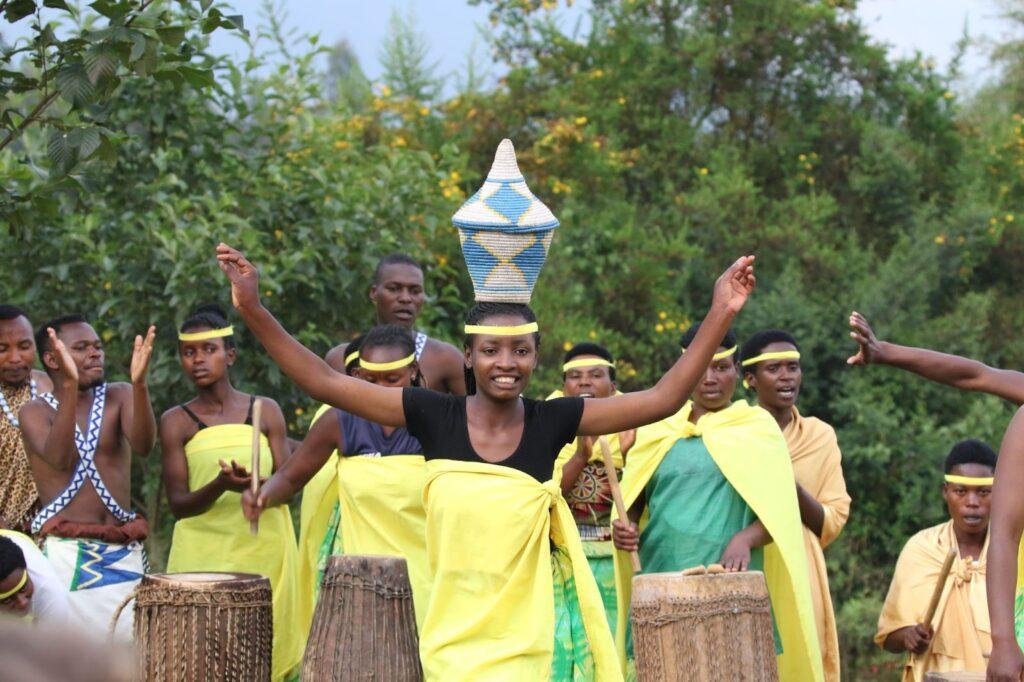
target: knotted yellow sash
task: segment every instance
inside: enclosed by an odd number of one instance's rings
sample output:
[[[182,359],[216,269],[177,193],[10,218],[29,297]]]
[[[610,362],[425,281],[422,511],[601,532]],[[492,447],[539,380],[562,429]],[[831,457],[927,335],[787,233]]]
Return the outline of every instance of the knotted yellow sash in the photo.
[[[176,521],[167,566],[168,572],[195,572],[216,571],[253,573],[268,577],[271,583],[274,627],[272,661],[272,679],[281,680],[301,662],[304,638],[293,625],[297,595],[295,572],[297,561],[296,541],[288,507],[284,505],[268,509],[261,515],[258,536],[251,535],[248,522],[242,513],[240,493],[226,491],[208,510],[197,516]],[[252,426],[243,424],[209,426],[200,430],[185,446],[191,491],[207,484],[220,473],[219,460],[236,460],[245,467],[251,460]],[[268,440],[261,435],[260,477],[268,477],[272,474],[273,460]]]
[[[500,465],[449,460],[427,461],[427,483],[424,495],[427,523],[427,548],[435,579],[421,637],[421,655],[427,680],[547,680],[551,672],[554,630],[554,599],[551,559],[551,542],[564,547],[570,557],[583,620],[595,664],[596,679],[603,682],[622,679],[600,597],[582,549],[573,519],[559,488],[552,480],[543,485],[523,472]]]
[[[695,425],[688,420],[693,404],[687,403],[677,415],[639,430],[635,446],[630,450],[622,480],[623,497],[627,508],[635,502],[669,450],[681,438],[702,437],[713,461],[767,529],[774,541],[765,548],[765,575],[784,652],[779,657],[780,679],[784,682],[822,681],[824,676],[815,623],[804,544],[792,468],[786,444],[774,419],[762,409],[737,401],[724,410],[703,415]],[[626,625],[631,594],[632,571],[626,552],[615,552],[619,604],[616,641],[621,659],[625,663]],[[646,525],[646,512],[640,526]]]
[[[426,522],[423,500],[426,471],[423,455],[390,455],[382,457],[351,456],[338,458],[337,471],[342,546],[345,554],[376,554],[402,557],[406,559],[413,593],[417,624],[421,626],[427,609],[432,581],[425,542]]]
[[[327,532],[334,506],[338,502],[337,489],[337,452],[333,450],[330,459],[303,487],[301,502],[298,547],[299,560],[297,573],[298,599],[296,606],[296,622],[301,633],[302,641],[306,641],[314,612],[316,587],[318,575],[318,553]],[[325,413],[331,409],[331,405],[322,405],[315,414],[311,426]]]

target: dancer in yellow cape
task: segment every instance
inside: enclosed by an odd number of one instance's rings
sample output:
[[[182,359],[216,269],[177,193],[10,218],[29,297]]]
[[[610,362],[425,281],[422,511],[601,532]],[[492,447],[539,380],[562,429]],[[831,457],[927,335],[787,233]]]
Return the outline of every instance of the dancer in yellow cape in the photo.
[[[298,575],[299,591],[296,609],[296,619],[304,640],[311,625],[320,583],[327,560],[337,547],[340,553],[340,521],[337,470],[337,466],[323,466],[302,486],[298,544],[299,556]],[[360,335],[348,343],[349,352],[345,366],[345,373],[354,377],[359,365],[359,347],[364,337]],[[321,405],[314,415],[310,429],[332,408],[328,405]],[[293,452],[299,447],[295,445]]]
[[[1000,450],[993,489],[989,537],[987,588],[992,645],[987,678],[990,682],[1018,682],[1024,675],[1024,563],[1024,546],[1021,541],[1024,530],[1024,497],[1020,494],[1024,481],[1024,409],[1020,409],[1008,426]],[[1024,404],[1024,372],[991,367],[979,361],[927,349],[904,346],[878,339],[867,319],[854,310],[849,317],[850,336],[858,345],[857,352],[846,361],[852,366],[886,365],[909,371],[932,381],[964,390],[982,392],[1000,397],[1018,406]]]
[[[849,517],[851,500],[846,488],[838,442],[834,429],[818,418],[801,416],[796,404],[802,384],[802,367],[799,349],[793,336],[782,330],[764,330],[754,334],[742,345],[741,356],[744,384],[756,393],[758,406],[768,411],[775,419],[783,433],[793,466],[808,563],[811,590],[825,677],[828,682],[838,682],[840,678],[840,660],[837,631],[823,550],[838,537]]]
[[[764,570],[782,650],[779,656],[780,679],[784,682],[800,682],[823,679],[795,482],[786,444],[775,421],[766,411],[732,399],[737,379],[736,342],[730,331],[708,363],[691,399],[676,416],[640,430],[623,474],[622,489],[630,520],[613,520],[614,543],[619,550],[639,550],[644,573],[670,572],[720,562],[728,571]],[[621,658],[626,662],[628,606],[631,594],[632,569],[624,551],[615,555],[619,602],[617,641]],[[707,321],[688,330],[681,338],[687,358]]]
[[[274,628],[272,660],[272,679],[284,680],[302,660],[302,639],[293,624],[297,590],[296,577],[297,553],[294,532],[287,506],[278,508],[261,519],[258,535],[252,535],[240,505],[240,492],[249,488],[251,479],[245,464],[251,461],[252,435],[251,417],[255,396],[247,396],[232,387],[228,373],[237,356],[232,331],[222,310],[215,306],[203,306],[184,322],[179,333],[179,352],[183,368],[198,390],[197,398],[168,410],[160,420],[164,484],[172,513],[176,518],[167,566],[168,572],[197,572],[212,571],[256,573],[271,579]],[[285,418],[275,401],[260,396],[262,406],[260,476],[268,476],[284,463],[287,451]]]
[[[231,281],[233,301],[251,330],[285,372],[312,397],[375,422],[408,429],[423,445],[428,474],[424,496],[427,518],[427,548],[434,580],[420,642],[426,678],[452,680],[618,679],[620,674],[609,629],[571,515],[551,474],[558,451],[575,436],[618,432],[663,419],[678,411],[693,388],[721,338],[754,287],[753,257],[742,257],[719,278],[705,326],[683,358],[650,390],[597,400],[574,398],[536,401],[521,397],[537,364],[539,333],[533,312],[524,304],[481,303],[467,314],[465,354],[467,380],[475,386],[467,398],[414,388],[396,389],[373,385],[333,371],[317,356],[291,337],[260,302],[258,271],[240,252],[222,244],[217,248],[219,265]],[[554,622],[555,601],[561,595],[579,608],[582,636],[556,642]],[[556,655],[556,646],[563,647],[569,656]]]
[[[614,569],[614,548],[611,541],[611,513],[613,502],[609,479],[600,445],[593,436],[581,436],[564,447],[555,462],[554,477],[559,482],[576,522],[582,545],[600,592],[609,626],[614,629],[617,621],[617,603]],[[614,358],[606,348],[594,343],[578,343],[568,350],[563,359],[563,387],[548,397],[607,398],[617,393]],[[612,434],[605,437],[617,475],[621,477],[625,456],[635,440],[637,430],[629,430],[620,434]]]
[[[880,617],[875,642],[889,652],[909,654],[903,673],[903,682],[921,682],[928,672],[972,671],[983,672],[986,668],[986,657],[992,648],[986,593],[986,570],[992,482],[998,456],[986,445],[974,439],[954,444],[944,463],[945,480],[941,489],[951,520],[919,532],[910,538],[901,552]],[[957,553],[931,622],[923,622],[935,587],[948,553],[952,548]]]
[[[337,485],[333,494],[339,505],[339,526],[336,534],[321,539],[321,566],[331,554],[372,554],[400,556],[406,559],[413,592],[417,622],[421,623],[427,607],[431,581],[425,542],[425,517],[422,499],[426,473],[421,445],[406,429],[384,426],[330,407],[312,426],[307,437],[285,465],[262,486],[256,496],[248,489],[243,495],[242,504],[247,516],[252,519],[289,499],[325,467],[336,469]],[[373,328],[361,341],[358,377],[372,384],[400,388],[418,385],[419,370],[414,358],[414,340],[404,328],[394,325]],[[301,622],[300,627],[307,633],[311,622]],[[319,580],[312,592],[318,594]]]

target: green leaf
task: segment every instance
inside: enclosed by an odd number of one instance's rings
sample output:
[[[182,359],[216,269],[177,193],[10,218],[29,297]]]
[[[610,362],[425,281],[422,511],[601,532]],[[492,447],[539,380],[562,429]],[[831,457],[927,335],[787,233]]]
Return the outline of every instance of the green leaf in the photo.
[[[170,26],[156,29],[156,32],[161,41],[168,46],[177,46],[184,40],[186,33],[186,27],[182,26]]]
[[[69,141],[69,134],[60,130],[54,130],[51,134],[47,146],[47,152],[49,157],[56,165],[65,167],[73,161],[74,157],[74,151],[73,147]]]
[[[5,6],[4,14],[7,21],[13,23],[21,19],[34,13],[36,6],[35,0],[13,0]]]
[[[94,89],[84,64],[78,62],[65,65],[59,68],[55,77],[57,87],[63,97],[77,107],[88,102],[93,93]]]
[[[60,9],[71,12],[71,10],[64,0],[43,0],[43,6],[49,8]]]
[[[67,142],[76,149],[79,158],[86,158],[92,155],[100,145],[101,141],[100,133],[94,128],[89,127],[71,129],[67,135]]]
[[[100,78],[107,77],[114,75],[120,62],[119,56],[116,50],[108,44],[102,44],[92,48],[85,53],[84,58],[87,74],[94,85]]]
[[[188,66],[181,66],[176,70],[191,86],[201,89],[208,87],[216,87],[216,81],[211,71]]]
[[[127,15],[131,8],[131,4],[127,2],[120,2],[116,0],[94,0],[90,5],[95,11],[108,18],[114,20],[119,19]]]
[[[226,15],[224,18],[227,23],[234,26],[234,27],[243,32],[245,32],[244,21],[243,15]]]

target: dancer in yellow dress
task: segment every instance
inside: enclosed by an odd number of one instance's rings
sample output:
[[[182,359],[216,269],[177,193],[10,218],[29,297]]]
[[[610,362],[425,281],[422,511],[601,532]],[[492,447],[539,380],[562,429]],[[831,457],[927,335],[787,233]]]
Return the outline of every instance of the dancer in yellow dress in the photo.
[[[206,305],[187,319],[179,331],[179,353],[184,370],[198,390],[198,395],[187,403],[171,408],[161,418],[160,428],[163,463],[163,480],[171,511],[176,518],[167,568],[168,572],[196,572],[213,571],[255,573],[271,579],[274,626],[272,661],[272,679],[286,679],[301,662],[303,641],[293,621],[297,592],[296,574],[297,552],[294,532],[287,506],[277,507],[261,519],[257,535],[253,536],[240,504],[240,492],[249,488],[251,475],[246,466],[252,459],[252,408],[257,396],[244,394],[233,387],[228,374],[237,357],[232,330],[222,309]],[[287,453],[285,418],[277,404],[270,398],[258,397],[262,404],[260,475],[265,477],[284,464]]]

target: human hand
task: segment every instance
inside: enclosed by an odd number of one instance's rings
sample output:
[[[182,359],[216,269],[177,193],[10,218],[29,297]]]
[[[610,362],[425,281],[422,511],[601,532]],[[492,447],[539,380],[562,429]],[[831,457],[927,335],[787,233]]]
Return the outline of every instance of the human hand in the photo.
[[[241,502],[243,514],[248,521],[258,521],[259,517],[266,509],[266,498],[262,491],[254,493],[251,488],[246,488],[242,493]]]
[[[918,624],[903,629],[902,634],[902,642],[904,650],[917,654],[921,654],[925,653],[930,645],[932,636],[931,628],[923,624]]]
[[[245,468],[239,465],[233,459],[230,465],[222,459],[219,462],[221,470],[217,478],[224,490],[235,492],[243,492],[251,488],[251,477]]]
[[[864,366],[880,362],[882,353],[881,343],[877,338],[865,317],[854,310],[849,317],[850,337],[858,343],[859,347],[856,354],[848,358],[847,364]]]
[[[221,242],[216,248],[219,268],[229,277],[232,288],[232,303],[238,309],[254,307],[259,306],[259,273],[255,266],[239,251]]]
[[[755,256],[749,255],[740,258],[731,265],[718,279],[715,284],[712,305],[722,307],[735,314],[742,308],[755,286],[756,280],[753,267]]]
[[[639,551],[639,532],[636,524],[627,522],[620,519],[615,519],[612,524],[612,538],[614,546],[618,549],[624,551]]]
[[[986,682],[1020,682],[1024,677],[1024,655],[1016,642],[1010,642],[1004,645],[994,645],[992,651],[987,670]]]
[[[155,338],[155,326],[150,325],[144,340],[142,336],[137,335],[135,339],[130,366],[130,374],[132,385],[144,384],[153,350]]]
[[[587,464],[590,460],[592,455],[595,438],[592,436],[581,436],[578,440],[577,450],[574,454],[574,457],[581,459]]]
[[[67,387],[77,390],[78,383],[79,379],[78,368],[65,345],[57,336],[54,328],[47,328],[49,342],[52,354],[57,364],[58,378],[54,383],[62,382]]]
[[[737,572],[746,571],[749,565],[751,556],[751,546],[744,533],[741,531],[734,535],[726,547],[722,555],[720,562],[727,572]]]

